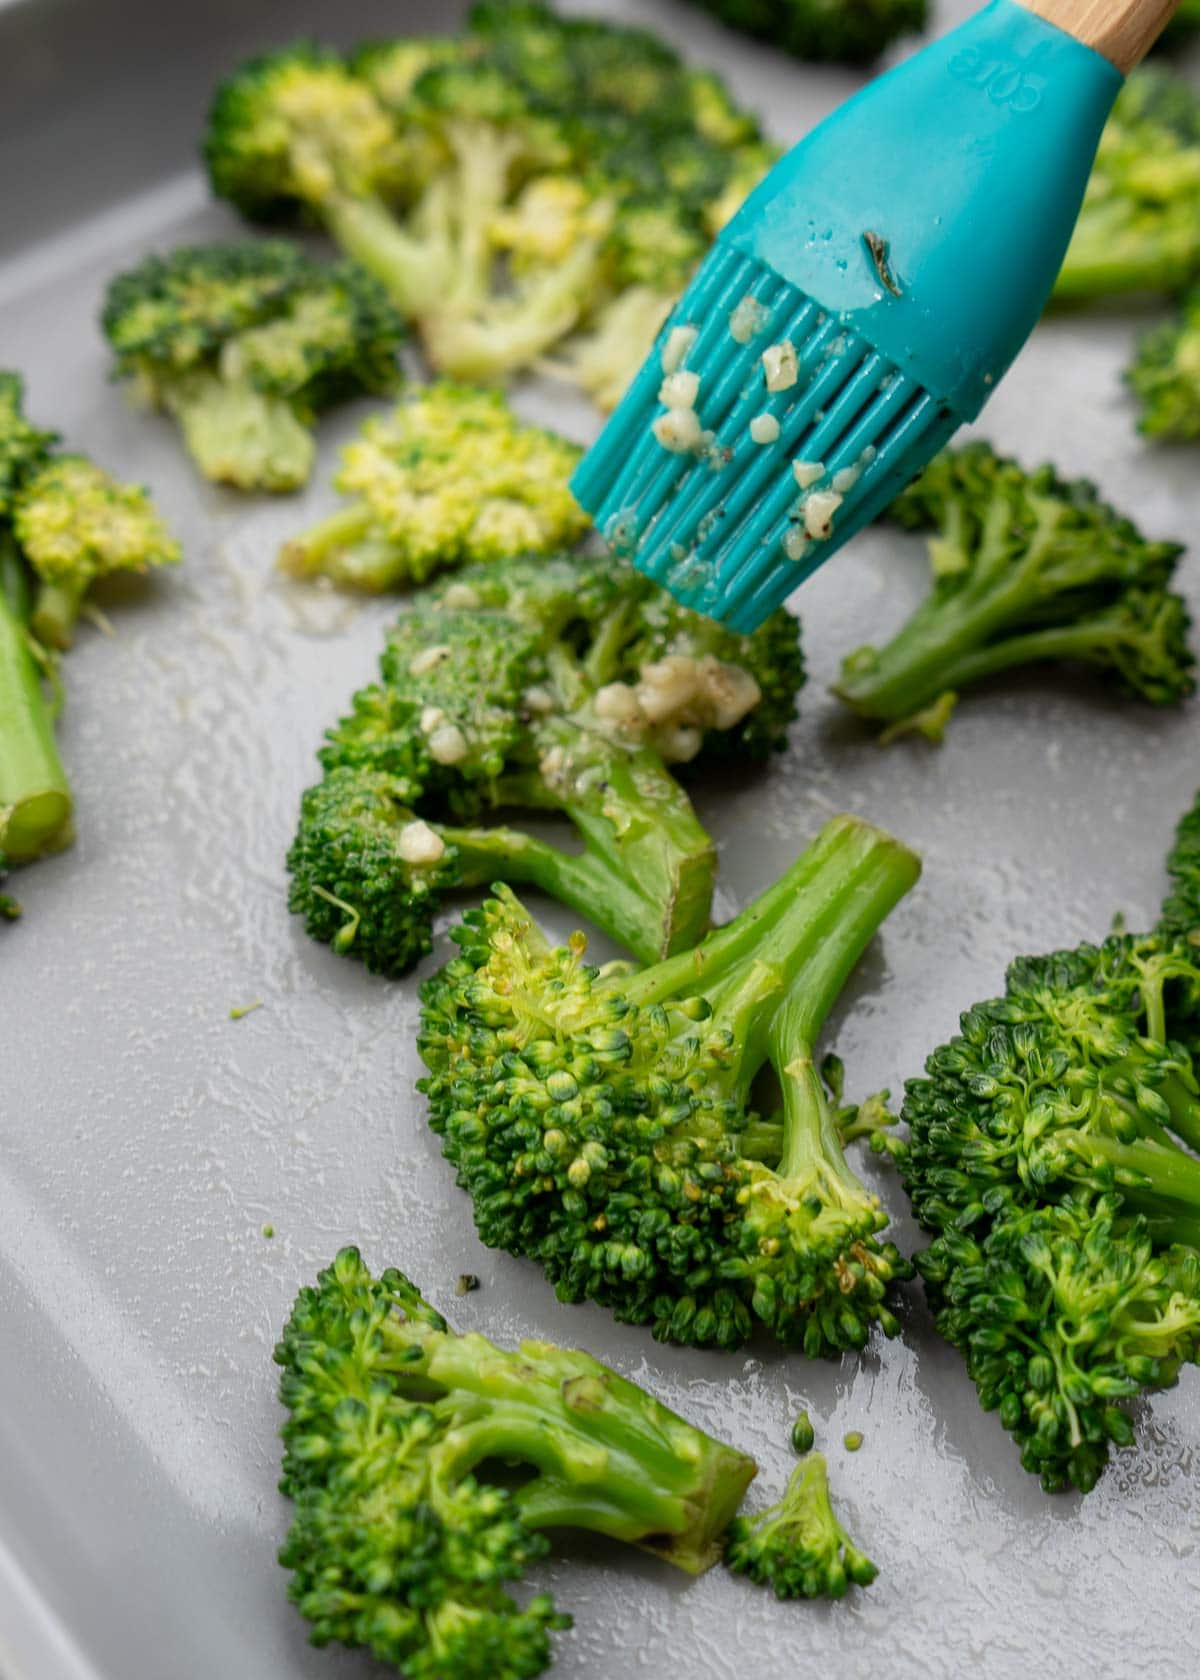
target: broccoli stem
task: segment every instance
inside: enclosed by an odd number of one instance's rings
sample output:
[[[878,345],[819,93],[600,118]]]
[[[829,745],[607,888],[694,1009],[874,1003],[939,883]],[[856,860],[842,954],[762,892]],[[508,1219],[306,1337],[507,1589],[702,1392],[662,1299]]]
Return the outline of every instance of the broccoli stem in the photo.
[[[1173,236],[1155,218],[1147,217],[1143,233],[1129,227],[1129,212],[1124,203],[1085,207],[1079,218],[1054,288],[1054,301],[1072,303],[1134,291],[1171,291],[1187,283],[1195,268],[1195,238],[1188,228]]]
[[[644,1009],[683,991],[697,991],[709,1001],[715,1024],[729,1029],[736,1047],[727,1072],[732,1091],[746,1088],[766,1058],[773,1011],[768,1004],[791,994],[790,1022],[801,1023],[806,1042],[813,1040],[859,956],[890,910],[912,888],[920,873],[919,859],[897,839],[850,815],[833,818],[782,877],[734,920],[710,936],[697,951],[687,951],[629,978],[624,989],[631,1002]],[[702,971],[705,983],[697,989],[694,981]]]
[[[1166,1148],[1152,1141],[1126,1141],[1095,1133],[1061,1133],[1063,1143],[1091,1165],[1108,1165],[1113,1169],[1121,1195],[1130,1207],[1154,1217],[1160,1230],[1173,1229],[1177,1241],[1194,1242],[1200,1215],[1200,1161],[1177,1147]]]
[[[636,871],[620,854],[620,837],[605,833],[603,818],[594,824],[595,844],[589,835],[586,851],[573,855],[518,831],[503,829],[461,829],[439,826],[441,837],[456,848],[460,886],[489,888],[497,881],[535,886],[600,926],[642,962],[657,962],[669,944],[671,950],[696,942],[695,915],[677,912],[678,898],[659,898],[662,877]],[[638,860],[653,864],[653,850],[662,852],[664,869],[673,870],[672,881],[687,873],[686,887],[692,889],[691,875],[671,861],[670,841],[664,836],[660,845],[638,853]],[[702,918],[707,921],[709,896],[703,897]],[[703,837],[711,860],[711,841]],[[706,877],[711,892],[712,868]],[[684,900],[684,911],[688,913],[691,900]]]
[[[241,381],[232,381],[207,373],[199,373],[164,384],[160,382],[159,399],[180,423],[189,452],[206,478],[245,490],[292,491],[308,482],[316,450],[313,436],[285,397],[260,391]]]
[[[19,563],[7,539],[0,539],[0,850],[13,862],[27,861],[63,848],[71,842],[72,795],[55,743],[52,709],[46,697],[44,679],[25,622],[24,586],[18,570]]]
[[[642,1546],[689,1573],[700,1573],[720,1557],[721,1538],[755,1471],[753,1460],[684,1423],[647,1393],[582,1353],[527,1341],[510,1354],[476,1333],[457,1336],[410,1323],[384,1324],[385,1347],[394,1346],[396,1378],[446,1387],[455,1409],[453,1471],[462,1474],[488,1460],[533,1465],[540,1474],[516,1490],[513,1500],[523,1522],[533,1529],[576,1526]],[[464,1394],[479,1398],[475,1412],[461,1402]],[[421,1348],[421,1362],[414,1361],[414,1342]]]
[[[578,901],[563,890],[558,895],[610,930],[643,961],[653,961],[696,944],[708,927],[716,862],[714,846],[683,789],[651,749],[629,749],[569,718],[554,718],[538,730],[539,769],[503,778],[496,792],[501,802],[557,810],[569,818],[585,841],[584,858],[621,889],[610,905],[607,894]],[[597,914],[597,901],[605,906],[604,917]]]
[[[36,639],[49,649],[66,650],[72,645],[75,629],[92,579],[87,576],[40,581],[29,625]]]
[[[321,210],[327,229],[337,244],[382,283],[401,312],[411,317],[436,304],[454,278],[450,245],[446,233],[451,204],[432,190],[424,196],[422,237],[416,238],[407,233],[382,201],[370,196],[357,197],[335,190],[323,200]]]
[[[279,568],[293,577],[325,576],[341,587],[355,588],[368,593],[382,593],[412,578],[418,580],[434,567],[432,562],[422,569],[407,567],[399,560],[397,546],[385,537],[371,535],[375,516],[366,502],[357,501],[339,509],[282,546],[278,561]]]

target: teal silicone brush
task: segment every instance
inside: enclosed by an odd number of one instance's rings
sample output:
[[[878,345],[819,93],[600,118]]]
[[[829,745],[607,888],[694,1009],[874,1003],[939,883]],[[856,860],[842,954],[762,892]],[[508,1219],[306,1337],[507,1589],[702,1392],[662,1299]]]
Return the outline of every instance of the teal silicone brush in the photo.
[[[757,626],[802,580],[882,510],[963,422],[973,420],[1037,322],[1069,241],[1105,119],[1127,70],[1142,57],[1176,8],[1173,0],[1038,0],[1037,12],[1012,0],[993,0],[984,10],[862,90],[805,138],[777,165],[724,230],[661,333],[654,351],[575,474],[572,489],[612,546],[688,605],[746,632]]]

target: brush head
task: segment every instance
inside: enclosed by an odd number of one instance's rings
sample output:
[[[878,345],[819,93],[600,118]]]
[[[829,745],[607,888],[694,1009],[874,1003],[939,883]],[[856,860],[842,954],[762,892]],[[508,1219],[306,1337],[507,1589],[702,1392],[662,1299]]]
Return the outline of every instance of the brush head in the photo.
[[[870,85],[796,146],[751,196],[706,259],[641,371],[573,479],[574,493],[612,545],[688,604],[745,632],[760,623],[802,580],[883,509],[965,420],[973,419],[1036,323],[1060,266],[1119,74],[1103,57],[1010,0],[994,0],[984,11]]]

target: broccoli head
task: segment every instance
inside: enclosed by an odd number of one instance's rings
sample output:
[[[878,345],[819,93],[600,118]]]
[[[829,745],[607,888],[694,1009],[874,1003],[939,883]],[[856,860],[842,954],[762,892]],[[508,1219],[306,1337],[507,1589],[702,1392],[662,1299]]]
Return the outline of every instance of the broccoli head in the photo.
[[[11,516],[17,493],[30,474],[44,464],[58,439],[57,433],[36,428],[24,414],[24,386],[21,377],[13,371],[0,370],[0,519],[8,520]]]
[[[346,446],[335,482],[348,504],[284,547],[280,567],[298,577],[322,576],[346,587],[378,592],[425,580],[435,569],[524,552],[546,552],[573,542],[586,531],[589,521],[570,493],[567,482],[581,452],[561,437],[517,420],[499,392],[442,381],[406,392],[391,413],[367,419],[358,437]]]
[[[696,942],[707,926],[715,865],[714,848],[667,764],[764,755],[784,742],[803,675],[796,622],[782,613],[749,638],[721,629],[678,607],[633,569],[605,558],[565,557],[509,559],[477,566],[423,593],[392,630],[382,660],[382,680],[357,694],[352,713],[330,732],[321,756],[326,778],[305,796],[292,854],[290,902],[315,937],[387,974],[401,974],[431,946],[433,918],[444,891],[505,880],[534,884],[578,910],[646,960]],[[565,852],[513,830],[471,826],[506,808],[565,816],[583,843],[583,852]]]
[[[1200,438],[1200,290],[1185,300],[1177,318],[1143,333],[1126,377],[1141,407],[1139,427],[1149,437],[1188,441]]]
[[[314,455],[312,422],[320,409],[360,391],[389,391],[398,381],[396,353],[404,325],[379,283],[351,261],[324,267],[282,240],[180,248],[166,256],[154,255],[110,283],[102,315],[103,329],[115,353],[117,375],[134,379],[143,395],[178,418],[190,453],[206,477],[247,490],[289,491],[308,481]]]
[[[582,934],[553,949],[508,888],[468,916],[454,935],[461,953],[422,987],[421,1048],[431,1124],[471,1201],[482,1240],[540,1264],[562,1300],[597,1300],[623,1321],[649,1324],[657,1337],[702,1346],[736,1347],[760,1324],[782,1343],[815,1355],[864,1346],[873,1324],[896,1331],[886,1296],[908,1266],[875,1236],[886,1218],[845,1162],[835,1118],[811,1071],[812,1047],[825,1015],[879,923],[916,880],[920,864],[904,846],[852,818],[833,821],[779,882],[697,947],[648,967],[587,964]],[[783,1113],[775,1127],[755,1125],[750,1086],[770,1055],[785,1084]],[[754,1130],[754,1156],[742,1148]]]
[[[371,43],[346,63],[305,45],[252,62],[226,84],[213,108],[206,149],[214,188],[249,214],[303,210],[384,284],[398,308],[417,323],[425,349],[439,371],[459,379],[494,381],[547,357],[607,403],[614,402],[733,202],[733,185],[749,186],[763,147],[757,126],[711,74],[689,70],[667,46],[645,31],[559,16],[544,5],[485,5],[474,8],[466,32],[452,41],[399,40]],[[628,252],[646,246],[652,275],[638,279]],[[647,244],[649,208],[669,235],[657,249]]]
[[[812,61],[868,62],[876,58],[898,37],[923,30],[927,20],[927,0],[696,0],[729,27],[764,40],[800,58]]]
[[[890,517],[906,528],[937,530],[928,547],[935,582],[929,595],[886,646],[859,648],[845,659],[835,693],[860,716],[886,725],[885,739],[911,727],[939,740],[954,700],[964,687],[1009,669],[1044,662],[1084,663],[1108,673],[1122,691],[1156,705],[1177,703],[1193,691],[1188,610],[1169,587],[1182,546],[1143,538],[1133,523],[1102,502],[1087,481],[1064,482],[1049,465],[1028,472],[981,442],[941,454],[893,505]]]
[[[1118,96],[1102,139],[1076,227],[1055,287],[1055,299],[1076,302],[1114,294],[1145,291],[1176,293],[1200,272],[1200,95],[1181,77],[1162,70],[1142,68],[1130,76]]]
[[[68,648],[86,593],[97,579],[118,572],[140,572],[179,562],[180,551],[143,488],[118,482],[84,455],[58,455],[28,478],[17,498],[13,520],[14,535],[39,584],[31,621],[36,636],[50,648]]]
[[[1171,884],[1158,926],[1160,931],[1177,934],[1194,944],[1200,943],[1200,849],[1200,794],[1178,823],[1174,842],[1167,859],[1167,871]]]
[[[928,1057],[924,1077],[909,1082],[904,1107],[910,1138],[897,1154],[915,1214],[934,1239],[917,1261],[940,1331],[963,1351],[985,1409],[995,1409],[1020,1446],[1022,1463],[1049,1489],[1094,1487],[1111,1449],[1134,1440],[1134,1423],[1122,1401],[1174,1381],[1182,1365],[1200,1358],[1200,1081],[1196,1059],[1200,958],[1194,938],[1194,812],[1184,820],[1170,863],[1175,885],[1155,934],[1115,934],[1102,944],[1013,962],[1003,995],[963,1014],[959,1035]]]
[[[843,1597],[849,1585],[869,1586],[879,1574],[876,1565],[857,1547],[834,1513],[829,1489],[827,1467],[823,1454],[810,1451],[794,1469],[785,1494],[776,1504],[756,1515],[735,1517],[727,1533],[725,1561],[729,1569],[773,1590],[778,1599]]]
[[[398,1270],[371,1276],[356,1249],[346,1248],[298,1297],[274,1357],[283,1369],[279,1393],[286,1409],[282,1491],[294,1501],[295,1516],[279,1560],[291,1573],[288,1595],[312,1626],[313,1642],[363,1646],[413,1680],[530,1680],[550,1664],[549,1632],[571,1624],[544,1593],[519,1607],[506,1590],[550,1549],[545,1531],[568,1527],[595,1532],[647,1549],[693,1575],[717,1561],[723,1533],[756,1469],[752,1460],[691,1426],[643,1390],[585,1354],[527,1340],[511,1353],[476,1332],[457,1335]],[[496,1462],[529,1472],[516,1488],[487,1479]]]

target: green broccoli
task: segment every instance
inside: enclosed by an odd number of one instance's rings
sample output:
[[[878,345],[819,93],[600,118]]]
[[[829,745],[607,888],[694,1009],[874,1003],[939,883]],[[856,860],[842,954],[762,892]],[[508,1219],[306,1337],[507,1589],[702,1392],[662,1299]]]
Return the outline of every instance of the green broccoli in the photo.
[[[927,21],[927,0],[694,0],[731,28],[768,41],[774,46],[806,60],[858,63],[874,60],[898,37],[923,30]]]
[[[1200,794],[1193,805],[1179,821],[1173,846],[1167,860],[1167,872],[1172,885],[1164,904],[1158,927],[1159,932],[1178,934],[1193,944],[1200,943],[1200,825]]]
[[[941,454],[893,505],[889,516],[906,528],[938,530],[928,545],[935,583],[930,594],[885,646],[860,648],[845,658],[834,692],[861,717],[886,724],[885,739],[913,727],[938,740],[960,690],[999,672],[1042,662],[1076,662],[1101,668],[1126,692],[1156,705],[1177,703],[1194,689],[1187,608],[1169,587],[1182,547],[1144,539],[1131,522],[1103,503],[1087,481],[1063,482],[1049,465],[1028,472],[980,442]]]
[[[830,1496],[826,1461],[820,1452],[809,1452],[792,1472],[786,1492],[776,1504],[756,1515],[735,1517],[727,1533],[725,1562],[733,1572],[747,1575],[754,1582],[771,1588],[778,1599],[843,1597],[849,1585],[869,1586],[879,1574],[876,1565],[857,1547],[834,1513]]]
[[[213,188],[249,215],[304,214],[325,226],[339,244],[382,282],[401,311],[416,321],[426,350],[437,369],[459,379],[495,381],[556,351],[554,364],[610,403],[649,349],[660,322],[733,204],[733,185],[747,190],[764,155],[758,128],[710,74],[690,70],[653,35],[595,21],[559,18],[545,5],[477,5],[464,34],[451,41],[404,39],[365,45],[347,62],[305,44],[250,63],[222,87],[212,111],[206,149]],[[635,224],[650,206],[672,225],[669,242],[635,263],[629,250],[645,241]],[[579,330],[587,335],[578,352],[563,343]]]
[[[1169,865],[1176,885],[1156,933],[1112,935],[1102,945],[1017,960],[1008,970],[1004,997],[977,1005],[962,1016],[959,1035],[928,1058],[924,1077],[909,1082],[904,1107],[910,1138],[897,1157],[916,1215],[934,1239],[917,1261],[939,1330],[964,1353],[984,1409],[995,1409],[1020,1446],[1022,1463],[1049,1489],[1094,1487],[1113,1446],[1133,1441],[1134,1423],[1122,1401],[1174,1381],[1182,1365],[1200,1358],[1200,1035],[1200,956],[1196,942],[1195,811],[1185,818]]]
[[[1141,405],[1140,430],[1150,437],[1189,441],[1200,438],[1200,289],[1185,299],[1177,320],[1157,326],[1142,336],[1126,377]]]
[[[1170,47],[1192,36],[1200,27],[1200,0],[1181,0],[1160,42]]]
[[[1159,69],[1141,69],[1130,76],[1118,97],[1102,138],[1080,215],[1053,293],[1058,301],[1077,302],[1113,294],[1146,291],[1176,293],[1200,272],[1200,96],[1184,79]]]
[[[315,452],[313,422],[318,411],[359,391],[386,392],[398,383],[397,351],[404,325],[378,282],[350,261],[325,268],[285,241],[246,242],[180,248],[166,256],[153,255],[110,282],[102,315],[102,328],[115,353],[117,375],[134,379],[142,395],[177,417],[191,455],[207,478],[246,490],[291,491],[308,481]]]
[[[835,1116],[812,1071],[812,1043],[850,971],[881,921],[917,879],[920,863],[902,844],[851,817],[836,818],[772,888],[697,947],[647,968],[587,965],[583,935],[553,950],[510,890],[502,888],[453,933],[461,953],[423,986],[420,1043],[431,1124],[471,1201],[482,1241],[540,1263],[561,1299],[606,1304],[621,1321],[649,1324],[657,1338],[730,1349],[763,1325],[781,1343],[813,1355],[863,1347],[874,1323],[891,1335],[898,1326],[887,1302],[893,1281],[908,1275],[907,1263],[876,1235],[887,1217],[845,1164]],[[786,1086],[781,1123],[757,1127],[750,1103],[751,1082],[770,1056]]]
[[[550,1664],[549,1632],[571,1624],[544,1593],[519,1607],[506,1590],[550,1550],[545,1530],[581,1529],[639,1546],[694,1575],[718,1560],[724,1531],[756,1470],[752,1459],[705,1434],[589,1355],[530,1340],[507,1352],[477,1332],[457,1335],[399,1271],[372,1277],[355,1249],[346,1247],[298,1298],[274,1356],[283,1369],[279,1393],[286,1410],[282,1489],[295,1503],[295,1517],[278,1558],[291,1573],[289,1597],[310,1624],[313,1643],[363,1646],[411,1680],[530,1680]],[[528,1472],[517,1484],[488,1477],[496,1464]]]
[[[54,660],[42,650],[29,628],[32,600],[31,579],[11,533],[11,518],[26,483],[43,468],[57,435],[35,428],[23,414],[23,383],[15,373],[0,371],[0,874],[11,864],[29,861],[71,844],[72,793],[55,742],[55,707],[48,695],[55,677]],[[15,900],[4,896],[4,919],[13,919]]]
[[[293,576],[327,578],[343,586],[377,593],[426,579],[435,569],[526,552],[546,552],[573,543],[588,529],[588,519],[571,494],[567,483],[582,451],[556,435],[516,420],[500,392],[441,381],[406,392],[391,413],[367,419],[358,437],[345,447],[335,485],[348,499],[348,504],[284,546],[278,563]]]
[[[534,883],[591,919],[646,960],[695,942],[707,926],[715,865],[712,843],[666,764],[722,757],[762,758],[783,744],[803,677],[795,620],[779,613],[751,637],[741,637],[683,609],[620,562],[580,557],[504,560],[472,569],[422,596],[392,630],[382,663],[383,681],[358,693],[352,714],[330,732],[321,755],[325,779],[305,794],[292,853],[290,903],[312,936],[386,974],[401,975],[431,947],[433,917],[445,891],[503,880]],[[564,815],[583,841],[583,852],[567,853],[511,829],[464,827],[504,807]]]
[[[138,572],[179,562],[180,548],[168,531],[143,488],[118,482],[86,456],[61,454],[30,475],[16,498],[12,528],[22,552],[39,581],[31,622],[35,634],[48,648],[69,648],[86,594],[97,579],[118,572]]]
[[[0,923],[10,923],[19,919],[23,913],[21,904],[10,894],[0,892]],[[0,885],[2,885],[9,872],[9,864],[6,854],[0,851]]]

